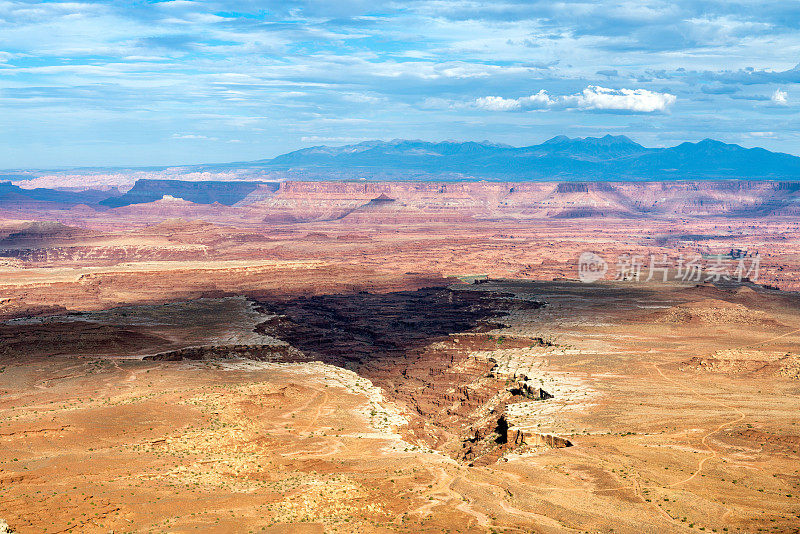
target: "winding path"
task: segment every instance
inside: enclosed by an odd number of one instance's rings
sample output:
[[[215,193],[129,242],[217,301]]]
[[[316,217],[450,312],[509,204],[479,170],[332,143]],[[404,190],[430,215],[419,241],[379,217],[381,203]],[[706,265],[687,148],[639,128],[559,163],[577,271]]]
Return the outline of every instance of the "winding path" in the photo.
[[[739,408],[729,405],[718,400],[709,395],[700,393],[695,393],[696,395],[727,409],[731,410],[737,413],[737,417],[721,424],[713,430],[704,435],[701,442],[706,449],[710,454],[699,461],[698,466],[694,473],[685,479],[665,487],[674,487],[683,484],[692,480],[701,473],[706,462],[711,459],[719,457],[718,453],[709,445],[708,440],[711,436],[719,432],[729,426],[739,423],[745,419],[745,414]],[[800,328],[798,328],[762,341],[746,344],[735,348],[734,350],[739,350],[763,345],[799,332]],[[684,385],[673,379],[666,376],[658,364],[653,364],[653,366],[661,377],[672,384],[682,387]]]

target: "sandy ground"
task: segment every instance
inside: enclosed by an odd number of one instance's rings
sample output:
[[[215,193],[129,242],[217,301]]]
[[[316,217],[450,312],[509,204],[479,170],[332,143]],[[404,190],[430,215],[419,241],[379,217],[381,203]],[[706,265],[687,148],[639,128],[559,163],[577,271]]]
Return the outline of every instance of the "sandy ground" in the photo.
[[[700,255],[726,254],[736,248],[760,253],[759,281],[786,290],[800,289],[800,230],[791,218],[695,218],[683,220],[639,220],[604,218],[511,220],[500,218],[452,220],[432,218],[421,221],[377,218],[363,221],[334,220],[297,223],[210,223],[198,220],[163,221],[163,216],[151,213],[142,225],[112,214],[97,213],[92,220],[64,220],[77,226],[104,223],[99,228],[60,229],[60,234],[35,236],[0,246],[0,299],[15,299],[14,309],[0,301],[0,317],[23,316],[34,307],[59,305],[71,310],[99,309],[126,304],[164,302],[222,295],[328,294],[355,290],[386,291],[430,285],[432,280],[473,275],[541,280],[578,277],[578,257],[585,251],[597,252],[609,263],[608,279],[618,275],[620,258],[631,254],[643,262],[642,279],[648,278],[650,257],[662,258],[665,253],[672,266]],[[23,223],[0,219],[0,238]],[[727,271],[732,275],[737,263],[728,259]],[[58,214],[34,214],[30,216],[54,217]]]
[[[761,281],[785,290],[800,289],[800,229],[792,217],[639,219],[541,219],[515,210],[492,213],[432,209],[418,213],[381,213],[297,222],[305,203],[265,221],[265,211],[251,207],[235,216],[214,208],[168,214],[158,206],[133,207],[125,213],[64,211],[21,213],[0,220],[4,254],[0,261],[0,517],[18,532],[737,532],[800,532],[800,297],[793,293],[757,289],[609,281],[591,285],[559,280],[577,277],[577,257],[586,250],[600,253],[613,269],[621,254],[687,257],[747,249],[762,252]],[[328,315],[306,313],[314,328],[294,329],[311,345],[362,348],[374,340],[393,349],[390,321],[380,321],[381,299],[355,299],[360,291],[394,296],[385,315],[413,330],[444,324],[444,304],[396,317],[405,291],[450,285],[453,291],[479,291],[499,301],[547,303],[542,308],[512,306],[506,315],[488,318],[506,327],[488,333],[471,323],[399,346],[411,355],[400,367],[363,365],[373,352],[361,352],[362,377],[346,352],[317,363],[284,340],[279,323],[269,335],[254,330],[271,316],[257,305],[323,294]],[[413,433],[425,423],[443,426],[452,413],[469,422],[490,414],[521,374],[553,396],[547,400],[515,399],[503,409],[508,424],[523,434],[523,442],[503,449],[498,461],[476,467]],[[141,358],[200,347],[221,360],[152,361]],[[55,220],[81,228],[46,227],[47,232],[27,234],[22,219]],[[375,325],[362,316],[350,331],[348,302],[370,303]],[[404,372],[419,382],[426,412],[397,383],[410,383]],[[537,436],[557,436],[572,447],[545,447]],[[457,346],[471,353],[456,362]],[[314,300],[290,309],[308,311]],[[486,274],[493,281],[471,284]],[[310,213],[324,208],[307,202]],[[319,317],[337,319],[335,328]]]
[[[540,532],[797,532],[800,519],[800,392],[797,359],[800,336],[800,299],[784,293],[668,285],[541,283],[508,280],[474,286],[482,291],[546,300],[544,309],[514,312],[501,320],[509,327],[495,332],[507,339],[545,337],[552,346],[486,349],[476,356],[495,358],[499,374],[525,373],[555,397],[510,405],[509,421],[529,433],[550,433],[570,440],[574,446],[556,449],[523,443],[489,466],[473,468],[440,452],[410,444],[403,431],[415,415],[404,405],[351,371],[319,363],[273,363],[238,360],[163,362],[75,353],[22,359],[7,354],[0,361],[0,514],[18,532]],[[186,344],[212,343],[252,328],[247,300],[228,300],[138,310],[149,330],[181,337]],[[186,329],[188,317],[223,315],[203,329]],[[87,318],[99,322],[131,323],[114,310]]]

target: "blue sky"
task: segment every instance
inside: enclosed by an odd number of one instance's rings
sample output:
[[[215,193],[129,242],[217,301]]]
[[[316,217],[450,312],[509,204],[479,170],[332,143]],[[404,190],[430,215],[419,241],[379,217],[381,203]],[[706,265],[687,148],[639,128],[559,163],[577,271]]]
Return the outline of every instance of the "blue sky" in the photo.
[[[535,144],[560,133],[572,136],[624,134],[648,146],[667,146],[708,137],[800,155],[800,1],[666,1],[637,0],[622,2],[532,0],[485,2],[434,0],[387,2],[380,0],[295,1],[37,2],[0,0],[0,168],[88,165],[152,165],[253,160],[316,144],[343,144],[368,139],[489,140],[517,145]]]

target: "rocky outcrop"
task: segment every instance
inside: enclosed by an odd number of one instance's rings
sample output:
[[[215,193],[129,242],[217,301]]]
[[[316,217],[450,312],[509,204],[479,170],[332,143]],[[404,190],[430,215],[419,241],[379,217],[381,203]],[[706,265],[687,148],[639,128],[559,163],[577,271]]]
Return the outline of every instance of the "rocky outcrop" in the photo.
[[[255,196],[247,204],[264,212],[265,221],[274,222],[288,222],[341,219],[346,222],[373,222],[396,223],[405,220],[439,220],[507,217],[516,219],[635,218],[654,216],[670,218],[690,216],[702,217],[713,216],[745,217],[754,215],[797,215],[799,192],[778,182],[752,181],[710,181],[631,182],[414,182],[390,181],[384,182],[324,181],[282,182],[276,193],[259,201]]]
[[[494,411],[479,425],[471,429],[471,434],[465,437],[457,454],[456,458],[471,465],[478,466],[490,465],[502,457],[506,452],[511,451],[523,445],[534,447],[558,448],[571,447],[572,443],[568,440],[554,435],[530,432],[526,432],[516,426],[511,426],[505,414]]]
[[[646,315],[645,318],[659,323],[675,324],[720,325],[761,325],[777,327],[785,326],[764,311],[749,307],[744,304],[713,298],[707,298],[701,300],[677,305],[661,311]],[[747,301],[747,295],[742,293],[740,300]]]
[[[223,205],[230,206],[242,200],[258,188],[271,185],[273,190],[277,190],[277,184],[267,184],[259,182],[188,181],[152,179],[141,179],[136,181],[133,187],[123,195],[103,200],[100,204],[113,208],[135,204],[149,203],[161,199],[166,196],[181,199],[200,204],[209,204],[218,203]]]
[[[77,205],[95,205],[100,201],[119,194],[117,190],[102,191],[102,190],[87,189],[75,192],[56,189],[38,188],[30,189],[22,188],[7,181],[0,181],[0,207],[13,207],[26,209],[31,208],[54,207],[62,209],[68,209]]]
[[[208,257],[208,248],[202,245],[159,245],[84,246],[42,246],[34,248],[0,249],[0,258],[12,258],[25,262],[36,264],[43,264],[63,262],[85,262],[89,261],[101,264],[116,264],[121,262],[142,261],[166,261],[191,260]]]
[[[524,436],[524,443],[534,446],[546,446],[552,448],[558,448],[571,447],[572,443],[567,439],[549,434],[529,433]]]
[[[145,356],[143,360],[165,361],[200,360],[228,359],[241,358],[262,361],[285,361],[290,358],[294,361],[302,358],[302,354],[288,346],[262,345],[208,345],[210,346],[191,347]]]
[[[95,356],[125,354],[137,354],[146,349],[157,350],[169,345],[169,341],[137,327],[124,327],[75,320],[60,322],[52,321],[39,324],[35,322],[16,324],[12,323],[0,324],[0,357],[46,357],[65,354],[91,354]]]
[[[480,425],[470,430],[473,432],[463,440],[457,458],[471,465],[488,465],[496,461],[505,451],[522,443],[522,433],[516,430],[510,431],[505,415],[494,415]]]
[[[65,307],[56,305],[42,305],[26,303],[22,298],[0,298],[0,321],[25,317],[32,317],[56,315],[68,312]]]
[[[517,429],[509,431],[504,413],[506,404],[535,398],[546,399],[548,394],[522,379],[511,388],[505,377],[495,376],[496,361],[485,355],[493,350],[544,345],[542,339],[505,337],[493,331],[503,326],[498,319],[514,309],[539,309],[545,303],[515,299],[511,296],[477,291],[432,288],[384,294],[365,293],[298,298],[282,302],[262,302],[262,311],[276,314],[256,327],[258,332],[280,339],[303,352],[309,358],[351,369],[381,387],[387,397],[404,406],[414,415],[407,429],[407,439],[440,449],[465,462],[491,463],[523,440],[522,435]]]
[[[37,222],[24,223],[13,229],[4,237],[0,241],[0,248],[9,247],[23,247],[27,245],[34,244],[45,245],[56,241],[61,242],[89,237],[97,234],[87,229],[68,226],[63,224],[54,222],[43,221]]]
[[[529,380],[523,374],[523,377],[510,387],[510,392],[515,395],[519,395],[527,399],[536,400],[546,400],[554,397],[553,395],[541,388],[535,385],[533,381]]]

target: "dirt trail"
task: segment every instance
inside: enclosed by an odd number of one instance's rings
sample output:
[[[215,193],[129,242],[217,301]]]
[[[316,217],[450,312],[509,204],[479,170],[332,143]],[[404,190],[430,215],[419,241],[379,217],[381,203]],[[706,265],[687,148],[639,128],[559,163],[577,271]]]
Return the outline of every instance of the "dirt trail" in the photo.
[[[697,469],[687,478],[675,483],[669,485],[666,487],[674,487],[688,482],[694,479],[701,473],[706,462],[719,456],[717,451],[712,448],[708,443],[708,439],[713,435],[732,425],[739,423],[746,418],[745,414],[738,408],[722,402],[714,398],[709,395],[695,392],[695,395],[737,413],[737,417],[729,421],[724,422],[713,430],[704,435],[701,441],[702,444],[710,454],[699,461]],[[764,345],[799,332],[800,328],[784,333],[762,341],[747,344],[734,348],[738,350]],[[683,384],[671,378],[667,377],[657,363],[652,365],[662,378],[676,386],[683,387]]]
[[[745,415],[740,409],[717,400],[708,395],[700,393],[695,393],[695,395],[712,402],[722,407],[736,412],[739,416],[721,424],[713,430],[704,435],[701,442],[710,455],[700,460],[697,468],[693,474],[685,479],[665,487],[674,487],[683,484],[692,480],[701,473],[706,462],[711,459],[718,457],[718,453],[708,443],[708,439],[725,428],[745,420]],[[666,376],[657,364],[653,364],[653,366],[662,378],[679,387],[684,387],[681,383]]]
[[[317,409],[314,415],[306,426],[304,430],[307,433],[312,432],[312,429],[315,428],[317,422],[322,413],[323,410],[327,407],[327,403],[329,398],[327,390],[322,393],[318,393],[297,411],[304,410],[313,402],[321,396],[323,398],[319,401]]]
[[[740,350],[754,347],[765,344],[770,343],[778,339],[780,339],[796,333],[800,332],[800,328],[793,330],[777,336],[768,339],[763,341],[753,343],[740,346],[735,348],[735,350]]]

